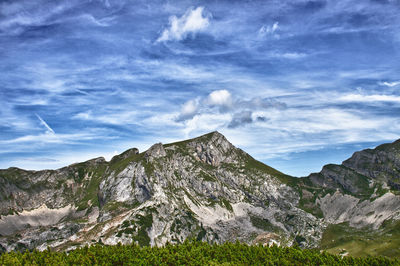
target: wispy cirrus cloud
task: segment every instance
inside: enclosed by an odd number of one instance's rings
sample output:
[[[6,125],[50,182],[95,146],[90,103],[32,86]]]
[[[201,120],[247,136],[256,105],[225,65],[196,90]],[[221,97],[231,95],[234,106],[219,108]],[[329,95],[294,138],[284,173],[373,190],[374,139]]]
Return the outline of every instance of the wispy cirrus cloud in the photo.
[[[275,38],[279,38],[279,34],[275,33],[278,31],[279,27],[279,22],[275,22],[271,25],[263,25],[258,31],[258,35],[260,38],[264,38],[268,36],[271,36]]]
[[[355,102],[371,102],[375,103],[382,102],[391,102],[400,103],[400,95],[391,95],[375,94],[371,95],[355,94],[348,94],[341,96],[338,100],[342,101]]]
[[[33,135],[25,135],[25,136],[7,140],[0,141],[1,144],[19,144],[23,143],[40,144],[70,144],[77,143],[82,141],[89,140],[96,138],[96,135],[92,133],[86,133],[64,134],[54,134],[50,132],[47,132],[43,134]]]
[[[89,24],[102,27],[109,26],[112,21],[115,17],[103,13],[96,18],[97,12],[86,12],[87,9],[81,7],[90,6],[90,1],[75,1],[77,0],[67,1],[51,2],[40,0],[34,3],[30,1],[22,1],[12,2],[4,2],[0,4],[0,12],[3,16],[0,20],[0,29],[4,35],[19,35],[36,28],[40,29],[41,27],[48,28],[62,24],[66,24],[72,21],[76,21],[80,23]],[[108,8],[113,8],[107,1],[102,4]]]
[[[379,82],[378,84],[382,86],[393,87],[400,85],[400,81],[393,81],[391,82],[385,81],[383,82]]]

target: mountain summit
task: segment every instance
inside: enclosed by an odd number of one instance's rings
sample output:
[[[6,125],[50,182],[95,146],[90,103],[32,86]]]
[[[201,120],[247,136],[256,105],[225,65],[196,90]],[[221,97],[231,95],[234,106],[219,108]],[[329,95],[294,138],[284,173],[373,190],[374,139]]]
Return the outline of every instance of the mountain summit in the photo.
[[[101,158],[71,165],[57,170],[29,171],[16,168],[0,170],[0,248],[4,251],[51,247],[57,250],[66,250],[82,245],[97,243],[111,244],[136,242],[141,245],[162,245],[168,242],[177,243],[189,238],[218,243],[237,240],[248,243],[291,245],[296,243],[304,247],[318,247],[326,238],[326,233],[334,224],[347,223],[349,228],[361,228],[365,227],[382,228],[383,224],[399,219],[400,197],[396,194],[398,181],[393,173],[398,149],[378,148],[372,152],[380,155],[361,156],[356,154],[342,165],[326,165],[321,172],[304,178],[297,178],[286,175],[256,160],[242,150],[235,147],[221,133],[213,132],[196,138],[169,144],[156,143],[146,151],[139,153],[138,149],[134,148],[114,157],[108,162]],[[379,166],[380,161],[375,158],[385,158],[390,166]],[[361,160],[356,158],[365,158],[369,168],[363,168]],[[376,173],[383,169],[387,170],[383,176]]]

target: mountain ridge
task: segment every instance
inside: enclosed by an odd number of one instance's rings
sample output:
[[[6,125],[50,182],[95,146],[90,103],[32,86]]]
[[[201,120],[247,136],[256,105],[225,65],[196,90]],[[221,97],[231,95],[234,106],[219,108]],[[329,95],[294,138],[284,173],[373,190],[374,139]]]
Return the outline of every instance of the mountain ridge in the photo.
[[[400,198],[388,183],[392,178],[390,170],[382,175],[365,176],[356,171],[365,159],[350,160],[342,165],[327,165],[318,173],[311,174],[307,177],[298,178],[287,175],[258,161],[242,150],[235,147],[220,132],[212,132],[196,138],[167,144],[156,143],[147,150],[142,152],[135,148],[129,149],[107,161],[101,157],[53,170],[31,171],[15,168],[0,170],[0,249],[6,250],[43,249],[50,247],[57,250],[66,250],[79,246],[98,242],[109,244],[137,242],[142,245],[162,245],[167,242],[178,243],[188,238],[218,243],[238,240],[248,243],[291,245],[296,243],[303,247],[318,247],[332,224],[349,223],[350,228],[361,228],[366,227],[381,228],[386,221],[400,220]],[[376,158],[388,158],[397,168],[397,150],[388,145],[376,151],[381,155],[369,157],[371,163],[377,163]],[[371,166],[370,172],[374,174],[375,168]],[[375,216],[370,218],[371,210]]]

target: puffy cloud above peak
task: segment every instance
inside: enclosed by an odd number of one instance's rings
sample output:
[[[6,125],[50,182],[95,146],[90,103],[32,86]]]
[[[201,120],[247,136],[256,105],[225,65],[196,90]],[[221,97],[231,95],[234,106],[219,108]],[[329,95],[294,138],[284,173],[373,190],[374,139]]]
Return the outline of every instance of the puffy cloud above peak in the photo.
[[[195,9],[191,8],[186,11],[185,14],[178,18],[178,17],[174,15],[169,18],[169,27],[163,30],[163,31],[157,40],[157,42],[170,41],[175,40],[179,41],[186,38],[188,34],[195,34],[198,32],[204,31],[210,24],[210,20],[211,15],[203,14],[204,8],[200,6]]]
[[[182,105],[181,110],[175,121],[176,122],[185,122],[186,126],[196,124],[199,119],[202,121],[207,117],[211,117],[218,116],[224,120],[220,127],[226,127],[230,129],[238,128],[249,124],[266,122],[269,119],[265,117],[265,111],[273,109],[278,110],[283,110],[287,108],[286,104],[273,98],[254,97],[246,99],[240,98],[235,95],[232,95],[230,91],[226,90],[214,90],[206,98],[197,98],[193,100],[189,100]]]
[[[234,103],[232,96],[230,92],[226,90],[215,90],[210,93],[207,98],[199,99],[189,100],[182,105],[181,110],[176,120],[178,122],[185,121],[193,118],[197,114],[201,111],[204,112],[208,110],[209,108],[213,109],[214,107],[218,107],[220,112],[225,112],[233,107]]]
[[[232,101],[232,97],[229,91],[225,90],[217,90],[210,93],[207,99],[207,103],[212,106],[217,106],[225,108],[227,108],[231,107],[233,103]]]

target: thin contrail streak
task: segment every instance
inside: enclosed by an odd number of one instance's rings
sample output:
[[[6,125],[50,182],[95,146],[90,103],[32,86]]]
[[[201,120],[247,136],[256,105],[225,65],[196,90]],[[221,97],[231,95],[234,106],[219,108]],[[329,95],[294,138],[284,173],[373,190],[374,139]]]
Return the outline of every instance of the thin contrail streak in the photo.
[[[44,125],[48,130],[49,131],[54,134],[55,134],[55,131],[42,119],[39,115],[35,113],[35,114],[40,121],[42,125]]]

